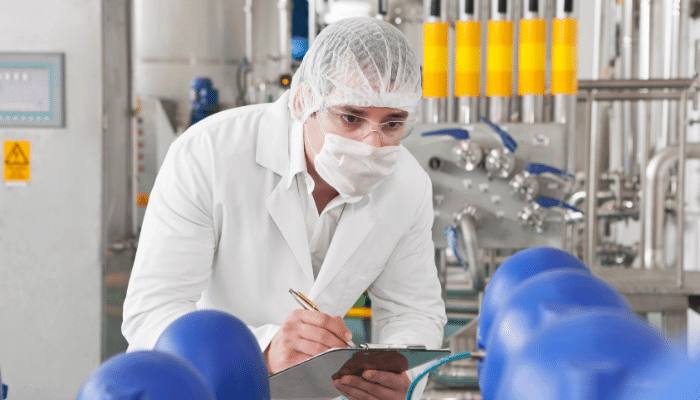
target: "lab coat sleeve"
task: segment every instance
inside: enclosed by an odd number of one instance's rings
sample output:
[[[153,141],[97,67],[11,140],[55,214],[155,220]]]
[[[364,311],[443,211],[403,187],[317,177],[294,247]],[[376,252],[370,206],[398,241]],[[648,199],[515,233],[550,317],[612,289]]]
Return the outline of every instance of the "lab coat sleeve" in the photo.
[[[196,309],[195,303],[200,299],[210,277],[217,240],[212,215],[212,168],[205,157],[196,157],[181,141],[177,141],[171,147],[160,170],[150,197],[141,233],[137,252],[124,305],[122,332],[129,343],[129,351],[152,348],[165,328],[177,318]]]
[[[421,195],[421,201],[409,230],[400,240],[383,272],[368,290],[372,303],[372,319],[379,337],[372,341],[379,343],[408,344],[422,344],[429,348],[440,348],[443,340],[443,331],[447,319],[434,257],[435,251],[432,239],[432,228],[434,217],[432,205],[432,185],[426,174]],[[424,378],[417,387],[413,397],[419,400],[426,383]],[[421,366],[408,371],[409,378],[413,380],[426,366]]]

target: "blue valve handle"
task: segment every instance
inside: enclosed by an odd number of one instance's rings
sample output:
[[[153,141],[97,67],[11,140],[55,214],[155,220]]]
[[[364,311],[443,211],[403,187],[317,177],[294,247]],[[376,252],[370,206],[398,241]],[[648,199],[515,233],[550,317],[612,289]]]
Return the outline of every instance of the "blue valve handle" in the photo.
[[[465,263],[461,257],[459,253],[458,245],[457,240],[458,240],[457,235],[457,231],[453,225],[448,225],[444,231],[445,237],[449,247],[451,248],[455,256],[462,267],[466,270],[468,269]]]
[[[491,127],[495,131],[499,134],[503,143],[504,147],[508,149],[511,153],[515,151],[517,147],[517,143],[509,134],[500,128],[500,127],[484,117],[480,117],[480,119]]]
[[[571,210],[577,212],[584,214],[582,211],[560,200],[545,196],[539,196],[536,201],[537,204],[544,208],[559,207]]]
[[[447,135],[451,136],[457,140],[469,140],[469,134],[466,129],[456,128],[450,128],[448,129],[443,129],[432,131],[422,133],[421,136],[428,136]]]
[[[560,175],[573,179],[576,177],[574,175],[551,166],[545,164],[535,163],[529,163],[525,170],[527,172],[533,175],[537,175],[539,174],[548,172],[556,175]]]

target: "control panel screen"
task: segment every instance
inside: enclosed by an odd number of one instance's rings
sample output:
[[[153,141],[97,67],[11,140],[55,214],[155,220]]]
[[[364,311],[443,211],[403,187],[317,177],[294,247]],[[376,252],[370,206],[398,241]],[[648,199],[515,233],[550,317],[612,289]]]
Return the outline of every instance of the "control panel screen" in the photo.
[[[4,111],[27,112],[48,112],[50,100],[49,79],[48,69],[44,68],[0,68],[0,109]]]
[[[31,53],[0,53],[0,127],[64,127],[64,111],[63,58],[63,54]]]

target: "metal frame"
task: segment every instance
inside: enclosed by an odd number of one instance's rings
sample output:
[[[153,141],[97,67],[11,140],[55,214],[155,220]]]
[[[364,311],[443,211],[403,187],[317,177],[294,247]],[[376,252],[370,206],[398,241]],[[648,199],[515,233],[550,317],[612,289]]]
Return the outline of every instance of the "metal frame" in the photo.
[[[594,273],[609,282],[626,297],[635,312],[643,314],[661,312],[661,327],[670,335],[681,335],[686,333],[689,298],[700,293],[700,271],[684,271],[683,264],[685,211],[684,207],[685,165],[688,154],[686,139],[687,127],[686,109],[689,92],[696,90],[698,82],[697,77],[693,79],[607,80],[580,81],[578,101],[586,101],[589,138],[587,151],[586,184],[587,212],[585,217],[584,260]],[[657,154],[662,158],[675,160],[676,154],[679,166],[677,201],[678,235],[678,269],[666,270],[653,259],[647,257],[647,253],[656,250],[647,248],[651,242],[650,232],[660,229],[655,213],[657,201],[646,195],[657,186],[651,183],[658,181],[659,176],[668,169],[660,165],[669,165],[670,161],[659,161],[656,156],[651,160],[643,159],[642,192],[640,210],[644,210],[644,216],[641,220],[641,245],[642,263],[641,270],[597,267],[595,256],[597,247],[598,215],[597,193],[599,178],[599,145],[600,137],[596,119],[592,113],[595,101],[654,100],[660,99],[679,101],[677,118],[679,127],[677,148],[667,148],[664,153]],[[647,150],[650,138],[646,135],[642,147]],[[651,182],[645,182],[650,179],[649,174],[653,174]],[[696,145],[690,149],[696,151]],[[674,153],[665,157],[665,153]]]
[[[683,104],[687,103],[688,93],[698,84],[696,79],[660,79],[640,80],[636,79],[620,80],[583,80],[579,82],[579,101],[585,101],[588,117],[588,127],[586,131],[590,132],[586,181],[586,199],[597,199],[597,185],[599,174],[598,167],[599,161],[598,146],[600,138],[597,126],[597,119],[593,118],[595,101],[648,100],[668,99],[677,100]],[[682,233],[684,213],[682,197],[685,178],[684,174],[686,155],[685,151],[687,126],[685,114],[685,107],[678,107],[680,157],[678,206],[679,233]],[[586,217],[584,250],[584,261],[589,265],[595,264],[595,260],[597,225],[597,205],[595,201],[588,201]],[[679,250],[678,287],[683,285],[683,275],[682,260],[683,240],[681,234],[679,242]],[[664,92],[654,92],[649,90],[664,90]],[[642,233],[646,227],[642,225]],[[644,249],[640,252],[644,255]]]

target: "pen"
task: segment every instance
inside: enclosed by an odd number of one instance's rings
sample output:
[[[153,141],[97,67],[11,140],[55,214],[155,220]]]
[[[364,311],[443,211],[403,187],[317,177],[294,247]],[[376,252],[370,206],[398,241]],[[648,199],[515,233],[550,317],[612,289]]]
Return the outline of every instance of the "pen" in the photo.
[[[301,293],[293,290],[290,287],[289,292],[294,298],[304,309],[308,310],[312,310],[320,312],[320,309],[309,299]],[[344,342],[351,348],[356,348],[357,346],[351,341],[346,341],[340,338]]]

